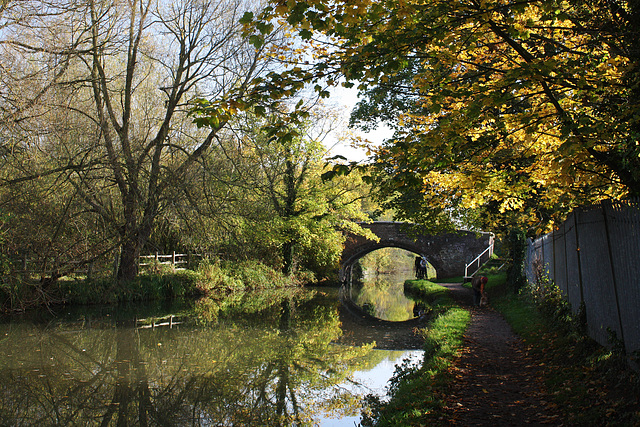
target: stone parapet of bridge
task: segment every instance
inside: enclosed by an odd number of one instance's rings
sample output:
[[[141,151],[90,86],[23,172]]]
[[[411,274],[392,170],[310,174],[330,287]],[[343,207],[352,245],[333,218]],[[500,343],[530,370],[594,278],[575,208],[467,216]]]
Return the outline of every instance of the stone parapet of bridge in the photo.
[[[379,238],[377,242],[358,235],[349,234],[346,239],[341,259],[340,278],[343,282],[347,278],[351,268],[358,259],[370,252],[387,247],[401,248],[425,257],[435,269],[438,279],[444,279],[464,275],[465,265],[471,261],[488,248],[493,242],[494,237],[493,233],[468,231],[462,230],[438,234],[428,234],[418,225],[401,222],[374,222],[359,224],[364,228],[368,229]]]

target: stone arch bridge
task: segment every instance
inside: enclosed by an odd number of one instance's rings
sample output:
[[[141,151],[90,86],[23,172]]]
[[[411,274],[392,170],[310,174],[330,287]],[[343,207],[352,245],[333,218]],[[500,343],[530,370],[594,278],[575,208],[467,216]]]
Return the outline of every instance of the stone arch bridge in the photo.
[[[435,268],[438,280],[464,275],[466,265],[477,257],[493,244],[494,238],[493,233],[482,232],[458,231],[443,233],[435,235],[425,234],[418,225],[401,222],[373,222],[359,224],[364,228],[371,230],[380,240],[377,242],[364,237],[350,234],[347,237],[341,259],[339,277],[342,282],[346,281],[350,276],[352,268],[357,259],[375,250],[387,247],[397,247],[424,256],[431,265]],[[490,255],[489,250],[483,257],[482,262],[486,261]]]

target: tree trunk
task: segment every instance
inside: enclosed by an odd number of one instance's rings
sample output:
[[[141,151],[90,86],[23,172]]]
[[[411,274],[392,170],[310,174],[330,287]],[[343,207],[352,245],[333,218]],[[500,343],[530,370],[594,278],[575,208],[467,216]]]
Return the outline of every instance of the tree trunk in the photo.
[[[284,243],[282,248],[283,254],[283,270],[282,270],[285,275],[289,275],[292,271],[293,267],[294,243],[295,242],[289,241]]]
[[[284,179],[286,188],[286,194],[284,202],[284,216],[287,221],[296,216],[295,208],[295,204],[297,197],[297,193],[295,171],[295,164],[291,159],[293,155],[290,150],[286,150],[287,155],[286,166]],[[293,235],[287,236],[293,240],[289,240],[283,244],[283,274],[288,275],[292,272],[293,266],[295,241],[293,239]]]
[[[139,259],[142,250],[150,238],[152,230],[152,226],[157,216],[158,208],[158,204],[157,199],[148,200],[146,207],[142,210],[140,201],[130,197],[133,194],[137,194],[137,191],[131,190],[123,197],[125,206],[124,217],[124,224],[121,228],[120,239],[121,237],[121,249],[120,260],[117,277],[119,283],[124,283],[129,282],[135,279],[139,271]]]
[[[123,239],[117,278],[119,283],[124,283],[129,282],[135,279],[139,270],[139,265],[138,261],[140,256],[141,246],[135,236],[131,236],[131,237]]]

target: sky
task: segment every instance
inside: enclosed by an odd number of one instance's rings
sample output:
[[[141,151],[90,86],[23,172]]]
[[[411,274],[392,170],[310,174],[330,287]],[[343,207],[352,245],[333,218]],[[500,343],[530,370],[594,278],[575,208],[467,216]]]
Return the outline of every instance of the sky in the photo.
[[[367,152],[363,149],[352,147],[339,136],[343,131],[337,131],[326,140],[325,144],[329,150],[328,157],[339,155],[346,157],[350,161],[356,161],[361,162],[367,159]],[[351,112],[358,101],[358,90],[355,88],[346,88],[339,86],[331,89],[331,96],[328,103],[333,106],[342,113],[345,123],[347,123]],[[380,145],[384,140],[391,137],[393,133],[391,129],[381,124],[376,130],[366,133],[357,129],[349,130],[354,134],[370,141],[376,145]]]

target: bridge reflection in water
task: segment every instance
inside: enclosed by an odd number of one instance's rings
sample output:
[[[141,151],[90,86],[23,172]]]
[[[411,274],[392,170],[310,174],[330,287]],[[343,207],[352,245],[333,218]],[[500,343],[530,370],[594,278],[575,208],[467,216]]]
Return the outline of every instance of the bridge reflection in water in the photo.
[[[416,317],[414,314],[415,302],[404,294],[404,283],[407,279],[411,279],[411,271],[404,274],[398,273],[369,276],[360,281],[354,281],[349,285],[345,285],[344,290],[344,296],[346,300],[351,302],[357,306],[364,312],[378,319],[390,321],[405,321]]]
[[[395,248],[385,248],[366,255],[357,265],[357,270],[361,270],[360,278],[344,284],[341,291],[341,299],[340,318],[345,334],[342,338],[343,342],[354,345],[376,342],[376,348],[385,349],[422,349],[424,340],[415,329],[427,321],[421,317],[420,305],[404,294],[404,281],[414,278],[413,264],[416,254]]]

